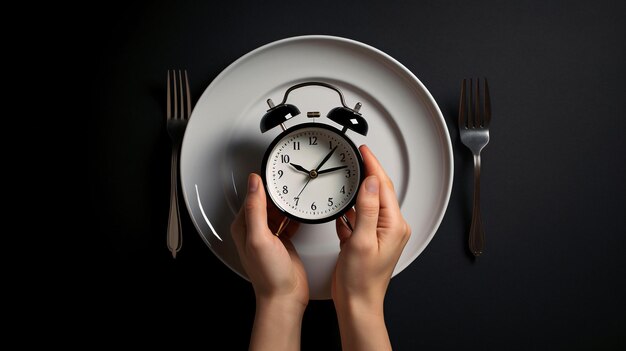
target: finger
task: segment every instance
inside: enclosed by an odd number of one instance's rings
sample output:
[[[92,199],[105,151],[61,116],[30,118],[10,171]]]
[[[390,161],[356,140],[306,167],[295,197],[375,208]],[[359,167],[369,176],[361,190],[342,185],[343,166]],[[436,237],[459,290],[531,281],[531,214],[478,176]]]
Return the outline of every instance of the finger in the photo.
[[[275,233],[278,229],[285,217],[284,214],[280,212],[276,206],[271,201],[267,201],[267,206],[268,226],[272,232],[273,233]]]
[[[376,239],[376,231],[379,213],[379,194],[380,182],[377,176],[369,176],[364,181],[358,195],[356,205],[356,215],[355,232],[362,233],[368,236],[363,238],[363,240]],[[358,238],[360,235],[356,235]],[[354,239],[355,235],[352,236]]]
[[[363,144],[360,148],[361,154],[362,154],[367,175],[374,175],[379,177],[381,183],[380,196],[380,203],[381,211],[384,212],[400,213],[400,210],[393,183],[388,175],[369,147]]]
[[[366,168],[366,172],[381,177],[381,182],[379,198],[380,204],[380,210],[379,215],[378,228],[383,230],[378,230],[379,239],[383,240],[390,234],[393,239],[401,238],[403,243],[407,242],[410,235],[410,228],[404,219],[402,215],[395,190],[392,182],[372,152],[367,146],[363,145],[361,150]]]
[[[347,240],[348,241],[352,233],[352,232],[341,217],[336,220],[336,229],[338,237],[340,241],[340,246],[344,244]],[[345,215],[351,223],[355,223],[356,215],[355,211],[352,208],[346,212]]]
[[[234,241],[236,246],[240,249],[244,246],[246,226],[245,213],[244,204],[236,215],[230,227],[231,235]]]
[[[290,238],[296,233],[299,228],[299,222],[293,220],[289,220],[285,222],[286,217],[285,213],[281,212],[271,201],[267,201],[268,227],[272,233],[277,233],[281,225],[284,224],[284,227],[280,236]]]
[[[382,184],[389,183],[393,189],[393,184],[391,180],[378,160],[371,150],[367,145],[361,145],[359,149],[361,152],[363,158],[367,176],[373,175],[377,176]]]
[[[259,176],[253,173],[248,177],[248,191],[245,202],[245,221],[249,240],[258,239],[268,233],[267,216],[267,209],[266,198],[262,182]]]

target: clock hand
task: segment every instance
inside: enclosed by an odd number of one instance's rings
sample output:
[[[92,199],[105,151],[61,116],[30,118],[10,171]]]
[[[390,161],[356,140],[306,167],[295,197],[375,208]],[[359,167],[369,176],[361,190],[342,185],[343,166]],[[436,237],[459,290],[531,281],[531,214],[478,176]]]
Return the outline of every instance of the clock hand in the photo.
[[[319,172],[319,170],[330,158],[337,148],[339,146],[335,146],[325,157],[317,167],[315,170],[317,172]]]
[[[305,184],[296,197],[299,198],[301,194],[307,186],[311,180],[317,177],[317,172],[323,165],[325,163],[328,161],[338,146],[335,146],[325,157],[318,166],[315,170],[315,174],[314,176],[313,173],[314,173],[312,170],[311,172],[307,171],[308,175],[309,173],[309,178]],[[296,167],[295,164],[294,167]]]
[[[321,174],[333,172],[342,169],[349,167],[345,165],[343,166],[335,167],[319,171],[320,172],[317,172],[318,175],[322,175]]]
[[[299,198],[302,193],[309,183],[311,179],[312,179],[314,178],[309,177],[307,181],[296,197],[297,198]]]
[[[317,177],[317,173],[320,168],[328,161],[337,148],[339,146],[335,146],[325,157],[318,166],[315,170],[316,175],[312,175],[314,171],[308,172],[307,170],[307,173],[309,173],[309,178],[305,184],[296,197],[299,198],[300,196],[311,180]],[[296,166],[292,164],[295,168]]]
[[[289,164],[292,166],[297,170],[307,174],[308,176],[309,174],[309,170],[307,170],[303,167],[299,165],[292,163]]]

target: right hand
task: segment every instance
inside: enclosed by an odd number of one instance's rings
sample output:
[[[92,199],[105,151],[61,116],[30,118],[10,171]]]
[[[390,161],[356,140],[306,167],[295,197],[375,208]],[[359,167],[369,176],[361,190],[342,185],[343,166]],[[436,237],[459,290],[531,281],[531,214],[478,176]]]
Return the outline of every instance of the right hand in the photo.
[[[352,233],[341,220],[337,220],[337,231],[340,242],[340,251],[333,276],[332,287],[332,296],[337,308],[341,309],[347,305],[363,307],[371,312],[382,315],[384,297],[394,269],[405,246],[409,239],[411,231],[410,227],[402,215],[392,182],[376,158],[367,146],[360,146],[363,157],[367,176],[362,185],[356,203],[356,211],[346,213],[351,223],[355,225]]]

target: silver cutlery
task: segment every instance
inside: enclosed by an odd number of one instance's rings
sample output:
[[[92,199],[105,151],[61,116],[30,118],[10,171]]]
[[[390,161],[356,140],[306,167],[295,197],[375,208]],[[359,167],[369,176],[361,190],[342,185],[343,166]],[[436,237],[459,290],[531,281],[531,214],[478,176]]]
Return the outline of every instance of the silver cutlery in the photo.
[[[466,92],[467,79],[463,79],[461,87],[461,92],[459,108],[459,130],[462,143],[470,149],[473,155],[474,165],[474,183],[473,206],[472,217],[469,236],[469,248],[473,255],[477,257],[483,253],[485,246],[485,235],[481,217],[480,202],[481,151],[489,143],[489,126],[491,119],[491,105],[487,79],[485,77],[483,97],[481,97],[481,79],[469,80],[469,88]]]
[[[171,166],[170,205],[167,234],[167,246],[174,259],[182,246],[182,232],[180,214],[178,200],[178,175],[179,169],[178,160],[181,146],[186,126],[192,110],[189,83],[187,71],[175,70],[168,70],[167,75],[167,131],[172,142]]]

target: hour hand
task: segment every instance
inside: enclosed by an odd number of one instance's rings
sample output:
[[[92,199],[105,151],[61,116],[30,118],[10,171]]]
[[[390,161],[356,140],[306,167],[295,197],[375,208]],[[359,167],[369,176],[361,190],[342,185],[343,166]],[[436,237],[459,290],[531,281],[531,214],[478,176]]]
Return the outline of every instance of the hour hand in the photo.
[[[322,170],[318,172],[318,176],[319,175],[326,173],[332,172],[346,168],[348,167],[344,165],[345,166],[334,167]]]
[[[307,170],[303,167],[297,164],[291,163],[289,164],[292,166],[297,170],[307,174],[307,175],[309,174],[309,170]]]

